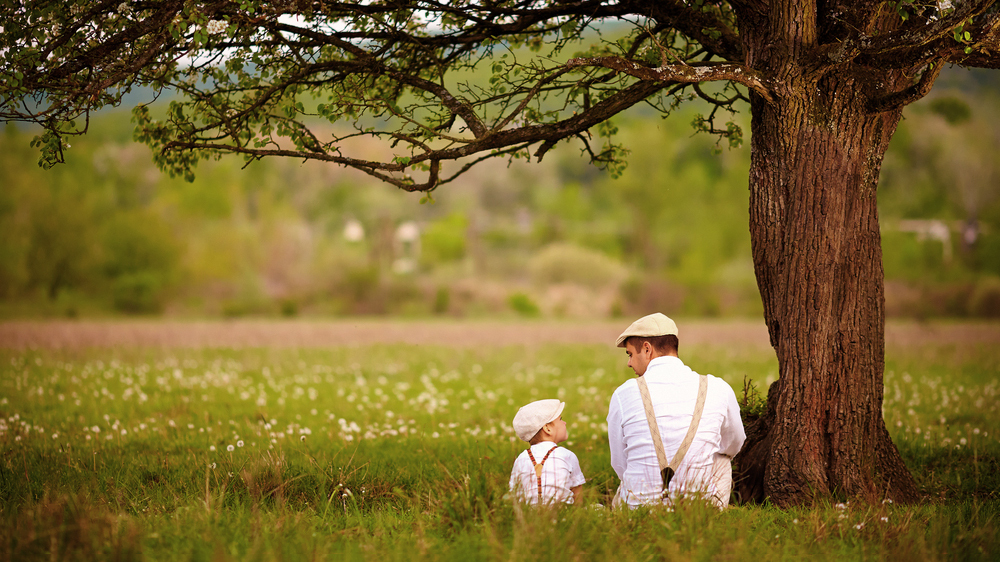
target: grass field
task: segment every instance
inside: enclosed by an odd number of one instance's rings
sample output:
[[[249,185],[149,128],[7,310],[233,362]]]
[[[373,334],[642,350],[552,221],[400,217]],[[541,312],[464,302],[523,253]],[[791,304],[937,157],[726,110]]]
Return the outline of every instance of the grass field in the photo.
[[[696,504],[665,510],[614,511],[602,508],[618,483],[610,466],[604,420],[611,391],[627,377],[623,353],[609,344],[517,339],[518,330],[453,323],[442,328],[464,332],[463,345],[345,341],[324,347],[259,344],[236,348],[158,345],[80,345],[10,344],[19,326],[0,326],[0,399],[0,560],[324,560],[328,559],[651,560],[893,559],[990,560],[1000,559],[1000,337],[998,325],[926,325],[897,327],[888,334],[885,417],[895,440],[927,498],[919,505],[837,503],[785,510],[767,506],[739,506],[720,513]],[[546,396],[565,400],[570,439],[565,445],[577,453],[586,476],[585,505],[545,513],[522,509],[504,497],[511,463],[524,446],[513,437],[510,421],[519,405]],[[758,331],[744,338],[730,325],[718,325],[719,338],[693,337],[680,354],[695,370],[723,377],[741,394],[745,376],[762,389],[777,377],[777,364]],[[413,323],[401,331],[431,339],[442,326]],[[713,334],[711,323],[698,325],[693,332]],[[530,323],[523,330],[546,333]]]

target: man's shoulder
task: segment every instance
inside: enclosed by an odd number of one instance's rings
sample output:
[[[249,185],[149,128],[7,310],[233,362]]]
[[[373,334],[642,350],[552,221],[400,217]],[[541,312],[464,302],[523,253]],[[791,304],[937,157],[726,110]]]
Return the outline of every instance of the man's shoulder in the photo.
[[[638,389],[637,382],[637,378],[629,378],[616,388],[612,395],[613,397],[618,396],[625,392]]]
[[[720,389],[727,389],[730,393],[734,393],[733,387],[725,380],[720,377],[713,375],[709,374],[708,376],[707,374],[709,387],[716,387]]]

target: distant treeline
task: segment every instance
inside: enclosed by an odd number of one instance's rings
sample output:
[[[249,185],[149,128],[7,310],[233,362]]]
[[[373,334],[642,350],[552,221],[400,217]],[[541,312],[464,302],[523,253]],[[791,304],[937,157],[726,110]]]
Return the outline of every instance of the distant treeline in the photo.
[[[8,125],[0,137],[0,310],[4,317],[129,314],[219,315],[272,314],[539,315],[580,317],[631,314],[656,309],[684,315],[755,315],[761,312],[750,254],[747,180],[749,141],[740,149],[716,148],[714,138],[691,133],[692,114],[663,119],[637,111],[617,120],[620,138],[630,150],[627,167],[618,179],[588,165],[576,146],[561,147],[540,164],[490,162],[434,193],[431,205],[366,177],[327,165],[275,159],[247,164],[231,156],[198,168],[194,183],[164,176],[153,165],[148,147],[132,143],[128,113],[123,111],[99,114],[87,136],[72,139],[64,164],[47,171],[39,169],[31,132]],[[1000,316],[1000,164],[995,157],[1000,141],[1000,103],[972,78],[957,76],[908,111],[883,166],[880,205],[889,314],[918,316]]]

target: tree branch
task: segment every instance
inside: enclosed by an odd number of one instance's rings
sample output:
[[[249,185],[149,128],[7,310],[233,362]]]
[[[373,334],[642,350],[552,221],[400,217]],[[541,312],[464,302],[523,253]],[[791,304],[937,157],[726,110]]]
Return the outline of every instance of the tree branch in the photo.
[[[880,68],[904,68],[918,66],[931,60],[934,52],[940,52],[942,40],[952,41],[951,35],[956,28],[965,22],[982,14],[994,4],[997,0],[968,0],[960,3],[956,2],[957,6],[953,12],[937,20],[923,23],[916,21],[896,31],[873,37],[861,36],[858,42],[859,64]]]
[[[385,73],[400,82],[434,94],[451,113],[462,118],[469,127],[475,137],[479,138],[487,134],[488,129],[476,114],[467,102],[456,97],[443,86],[419,77],[400,72],[390,71]]]
[[[633,61],[618,57],[585,57],[570,59],[565,65],[570,68],[593,66],[612,69],[643,80],[672,83],[698,83],[716,81],[732,81],[746,86],[770,102],[774,102],[774,91],[762,73],[740,64],[726,63],[699,63],[676,65],[668,65],[655,68],[641,65]]]
[[[949,62],[969,67],[1000,69],[1000,12],[996,12],[967,29],[973,37],[972,43],[967,46],[971,49],[971,53],[966,53],[962,45],[955,45],[947,53],[944,59]]]
[[[161,144],[160,155],[176,151],[200,150],[229,152],[255,158],[270,156],[281,156],[330,162],[356,169],[407,191],[431,191],[440,184],[440,162],[453,161],[488,152],[506,153],[511,151],[511,147],[526,148],[532,144],[542,141],[544,150],[540,149],[535,156],[539,158],[558,141],[571,137],[648,98],[667,85],[661,82],[640,81],[627,87],[583,112],[558,122],[498,131],[460,146],[441,149],[425,148],[424,152],[415,155],[405,164],[352,158],[329,152],[318,153],[309,151],[274,148],[258,148],[222,142],[212,142],[207,139],[175,140]],[[427,164],[431,167],[426,181],[419,184],[406,177],[400,178],[389,174],[404,173],[406,169],[419,164]],[[378,137],[380,133],[367,133]],[[392,138],[398,138],[391,134],[384,133]]]
[[[918,81],[906,89],[877,98],[870,99],[867,105],[867,111],[874,113],[878,113],[895,109],[909,104],[922,98],[929,92],[945,64],[938,63],[924,69]]]
[[[701,10],[694,9],[686,2],[675,0],[660,0],[653,2],[643,2],[644,7],[635,9],[636,13],[647,14],[658,22],[678,30],[700,43],[715,55],[730,61],[739,61],[744,59],[739,37],[725,20],[720,15]]]

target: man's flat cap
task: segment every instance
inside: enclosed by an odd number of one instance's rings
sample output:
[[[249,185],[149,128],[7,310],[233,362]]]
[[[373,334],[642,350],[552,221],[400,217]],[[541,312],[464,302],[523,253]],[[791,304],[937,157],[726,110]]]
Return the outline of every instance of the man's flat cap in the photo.
[[[630,337],[654,337],[668,335],[678,335],[677,326],[673,320],[661,313],[655,313],[643,317],[632,323],[617,339],[616,343],[617,347],[625,347],[625,340]]]

